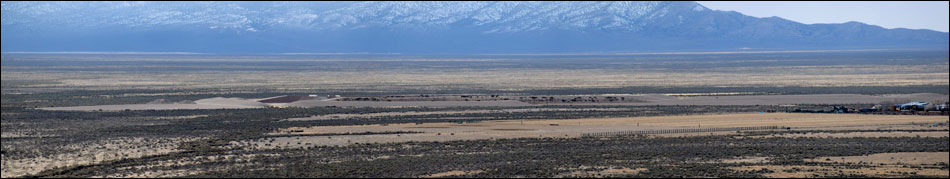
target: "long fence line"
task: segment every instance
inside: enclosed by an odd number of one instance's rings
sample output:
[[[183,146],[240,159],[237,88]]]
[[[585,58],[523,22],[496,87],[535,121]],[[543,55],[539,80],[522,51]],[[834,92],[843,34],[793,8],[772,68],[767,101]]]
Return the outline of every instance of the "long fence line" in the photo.
[[[680,133],[687,133],[708,132],[731,131],[738,131],[761,130],[767,130],[784,129],[788,129],[781,126],[756,126],[754,127],[745,127],[723,128],[710,128],[688,129],[679,129],[657,130],[628,131],[612,132],[585,133],[580,136],[585,137],[601,137],[620,136],[643,135],[659,134]]]

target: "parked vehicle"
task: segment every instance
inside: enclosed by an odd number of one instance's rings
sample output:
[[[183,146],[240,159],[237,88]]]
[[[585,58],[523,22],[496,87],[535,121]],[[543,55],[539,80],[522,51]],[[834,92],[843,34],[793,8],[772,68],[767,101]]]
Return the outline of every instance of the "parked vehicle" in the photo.
[[[912,102],[908,103],[895,105],[895,108],[901,110],[922,110],[926,109],[929,104],[930,103],[924,102]]]

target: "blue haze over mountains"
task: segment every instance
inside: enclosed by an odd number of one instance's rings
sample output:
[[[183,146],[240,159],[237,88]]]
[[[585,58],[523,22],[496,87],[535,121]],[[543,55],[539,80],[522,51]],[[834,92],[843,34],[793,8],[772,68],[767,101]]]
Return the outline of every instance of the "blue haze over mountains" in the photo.
[[[929,30],[888,29],[856,22],[837,24],[804,24],[779,18],[757,18],[730,11],[711,10],[695,2],[680,1],[672,2],[9,2],[3,1],[2,7],[2,52],[120,51],[145,52],[258,53],[568,53],[593,52],[684,51],[837,49],[924,48],[931,49],[948,49],[948,33]]]

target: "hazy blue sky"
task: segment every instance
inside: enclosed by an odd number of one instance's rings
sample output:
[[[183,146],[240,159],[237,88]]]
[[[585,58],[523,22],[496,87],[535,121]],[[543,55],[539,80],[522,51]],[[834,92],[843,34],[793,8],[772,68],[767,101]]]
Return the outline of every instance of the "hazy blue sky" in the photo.
[[[839,23],[854,21],[891,28],[928,29],[946,32],[950,29],[950,2],[946,1],[926,2],[898,2],[894,1],[888,2],[873,1],[869,2],[835,2],[819,1],[797,2],[756,2],[734,1],[699,1],[702,5],[715,10],[736,11],[748,15],[758,17],[767,17],[776,16],[795,21],[808,24],[819,23]]]

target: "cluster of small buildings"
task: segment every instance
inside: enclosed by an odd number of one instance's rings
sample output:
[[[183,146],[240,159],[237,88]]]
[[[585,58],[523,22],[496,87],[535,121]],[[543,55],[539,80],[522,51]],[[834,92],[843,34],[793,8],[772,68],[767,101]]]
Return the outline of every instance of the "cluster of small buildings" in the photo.
[[[807,113],[871,113],[894,112],[943,112],[940,114],[946,114],[949,112],[947,106],[950,105],[950,102],[943,104],[933,104],[925,102],[910,102],[908,103],[892,105],[885,108],[883,105],[876,105],[872,107],[868,108],[859,109],[852,109],[845,106],[835,106],[830,110],[807,110],[797,109],[790,112]]]
[[[943,104],[932,104],[925,102],[909,102],[911,103],[900,104],[894,105],[891,109],[891,110],[898,111],[945,111],[947,110],[947,106],[950,105],[950,102]]]

